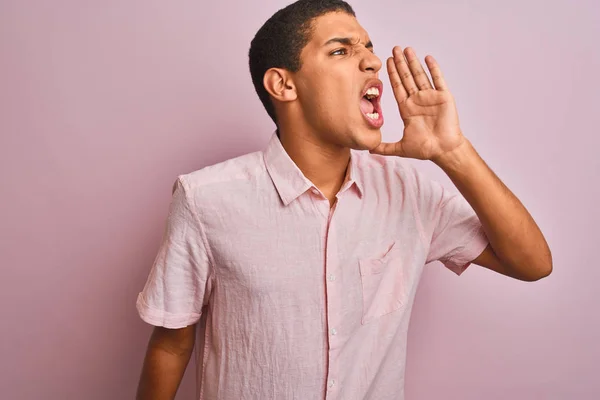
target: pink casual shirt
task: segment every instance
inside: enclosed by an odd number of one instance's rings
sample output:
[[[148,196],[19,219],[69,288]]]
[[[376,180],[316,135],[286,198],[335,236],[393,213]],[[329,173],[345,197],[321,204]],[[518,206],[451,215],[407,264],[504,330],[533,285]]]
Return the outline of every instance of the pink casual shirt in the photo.
[[[438,259],[458,275],[484,250],[488,242],[477,217],[463,197],[422,176],[406,160],[353,150],[346,178],[334,206],[300,171],[274,134],[264,151],[248,154],[177,177],[164,239],[143,291],[138,295],[137,308],[142,319],[150,324],[178,329],[201,321],[197,346],[197,398],[207,400],[284,399],[372,400],[403,399],[407,330],[415,293],[424,265]]]

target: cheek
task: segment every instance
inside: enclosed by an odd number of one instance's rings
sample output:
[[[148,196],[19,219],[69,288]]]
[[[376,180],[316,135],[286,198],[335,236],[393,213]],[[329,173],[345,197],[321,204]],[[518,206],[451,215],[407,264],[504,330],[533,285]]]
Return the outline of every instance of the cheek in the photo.
[[[330,79],[331,80],[322,81],[321,87],[317,88],[318,93],[319,103],[329,109],[331,113],[339,114],[348,111],[349,107],[356,105],[355,96],[352,91],[352,83],[339,79]]]
[[[355,118],[355,114],[359,115],[359,105],[358,94],[360,90],[358,83],[360,77],[354,74],[344,70],[337,70],[329,68],[315,68],[310,71],[305,71],[311,78],[303,81],[298,89],[303,108],[309,118],[315,120],[320,120],[325,123],[329,124],[333,121],[345,121]]]

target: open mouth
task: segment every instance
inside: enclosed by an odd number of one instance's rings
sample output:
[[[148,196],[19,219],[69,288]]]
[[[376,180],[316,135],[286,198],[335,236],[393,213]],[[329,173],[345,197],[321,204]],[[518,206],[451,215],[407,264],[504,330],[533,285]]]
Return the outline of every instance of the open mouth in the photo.
[[[382,91],[382,85],[378,82],[374,82],[367,86],[360,101],[360,108],[363,115],[370,125],[376,128],[380,128],[383,124],[383,117],[380,103],[380,99]]]

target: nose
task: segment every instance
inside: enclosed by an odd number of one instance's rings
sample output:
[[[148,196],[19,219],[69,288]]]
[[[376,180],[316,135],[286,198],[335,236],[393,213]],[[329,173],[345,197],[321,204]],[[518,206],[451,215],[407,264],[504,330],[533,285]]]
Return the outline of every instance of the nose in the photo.
[[[366,72],[372,72],[376,73],[380,70],[382,66],[382,61],[374,53],[367,49],[364,49],[363,52],[364,56],[362,58],[360,63],[360,67],[361,71]]]

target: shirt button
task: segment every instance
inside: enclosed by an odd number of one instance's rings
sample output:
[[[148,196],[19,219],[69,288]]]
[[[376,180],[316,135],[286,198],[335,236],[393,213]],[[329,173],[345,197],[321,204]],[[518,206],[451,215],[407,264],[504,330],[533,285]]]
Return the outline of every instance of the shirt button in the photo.
[[[336,335],[337,333],[337,331],[334,327],[333,330],[332,328],[330,332],[331,334],[332,335]]]
[[[330,389],[331,388],[335,385],[335,380],[332,379],[332,381],[331,379],[328,385]]]
[[[334,274],[330,274],[328,277],[328,280],[331,281],[335,281],[336,278]]]

